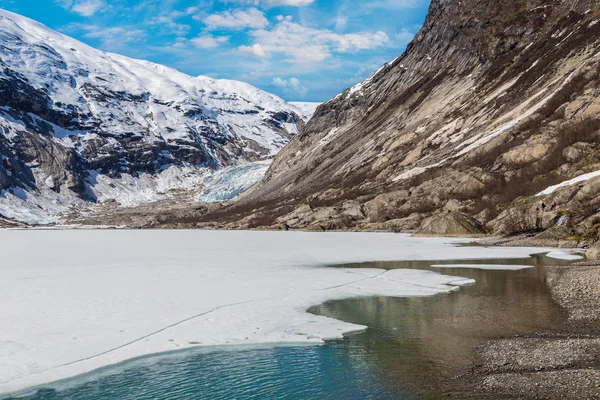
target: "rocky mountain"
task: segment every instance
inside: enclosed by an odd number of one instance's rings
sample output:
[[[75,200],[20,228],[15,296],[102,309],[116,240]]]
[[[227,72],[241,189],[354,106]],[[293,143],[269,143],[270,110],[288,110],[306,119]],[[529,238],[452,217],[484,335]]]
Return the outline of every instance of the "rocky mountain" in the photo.
[[[185,219],[200,226],[225,224],[235,228],[342,229],[365,230],[414,231],[425,234],[512,233],[533,231],[541,239],[575,238],[575,242],[599,234],[600,180],[594,172],[600,171],[600,0],[513,0],[509,4],[492,0],[433,0],[425,24],[403,55],[381,67],[373,76],[320,106],[301,134],[279,153],[260,185],[232,205],[215,211],[190,213]],[[543,201],[548,207],[535,213]]]
[[[111,199],[130,205],[157,199],[171,189],[195,189],[214,170],[270,159],[288,143],[308,119],[300,109],[275,96],[241,82],[189,76],[164,66],[99,51],[52,30],[34,21],[0,9],[0,216],[34,222],[51,222],[57,213]]]

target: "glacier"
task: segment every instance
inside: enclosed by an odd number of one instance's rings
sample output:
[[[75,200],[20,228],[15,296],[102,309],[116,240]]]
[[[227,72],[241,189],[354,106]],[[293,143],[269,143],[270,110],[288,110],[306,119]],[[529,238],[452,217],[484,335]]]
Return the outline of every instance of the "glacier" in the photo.
[[[197,197],[197,201],[209,203],[233,200],[256,184],[263,178],[271,164],[271,160],[236,166],[226,168],[208,176],[202,182],[204,186],[201,194]]]

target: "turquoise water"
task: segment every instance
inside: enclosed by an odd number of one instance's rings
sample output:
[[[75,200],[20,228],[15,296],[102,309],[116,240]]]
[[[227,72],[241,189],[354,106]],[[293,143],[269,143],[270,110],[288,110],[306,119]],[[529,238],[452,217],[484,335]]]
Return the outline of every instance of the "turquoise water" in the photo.
[[[168,356],[147,360],[141,365],[124,366],[122,372],[78,384],[74,380],[72,388],[39,390],[36,394],[18,399],[35,400],[87,400],[208,399],[407,399],[415,398],[405,393],[400,385],[385,380],[385,376],[377,370],[369,355],[358,346],[348,346],[342,342],[333,342],[323,346],[310,346],[263,348],[238,351],[221,351],[205,354]]]
[[[479,394],[467,393],[456,387],[454,378],[466,372],[471,362],[473,348],[491,338],[558,328],[564,320],[564,313],[552,300],[547,284],[547,272],[540,265],[565,264],[539,255],[528,259],[514,260],[473,260],[469,263],[528,264],[536,267],[519,271],[496,271],[455,268],[441,270],[429,267],[433,262],[371,263],[345,266],[353,268],[419,268],[475,279],[477,284],[449,294],[425,298],[360,298],[330,302],[310,309],[313,313],[368,326],[368,331],[320,346],[269,347],[212,351],[197,350],[149,358],[108,368],[100,374],[51,385],[19,400],[142,400],[161,399],[177,400],[200,399],[390,399],[437,398],[450,394],[457,398],[482,398]]]

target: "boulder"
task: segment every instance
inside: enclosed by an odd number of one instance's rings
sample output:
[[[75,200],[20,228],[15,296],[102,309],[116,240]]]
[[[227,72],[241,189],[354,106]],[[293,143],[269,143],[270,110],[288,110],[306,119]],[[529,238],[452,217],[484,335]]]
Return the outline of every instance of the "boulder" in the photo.
[[[420,229],[416,233],[420,235],[434,235],[457,236],[464,236],[486,234],[485,229],[481,223],[465,213],[456,211],[452,212],[439,212],[422,222]]]
[[[393,219],[385,222],[369,223],[362,226],[365,230],[372,231],[395,232],[404,232],[402,233],[412,232],[416,231],[419,227],[424,218],[423,214],[414,213],[409,216],[404,218],[397,219]]]
[[[600,194],[600,177],[597,177],[583,183],[581,189],[577,193],[576,200],[585,204],[597,198]]]
[[[342,204],[342,215],[350,217],[356,220],[361,220],[365,218],[365,215],[361,206],[358,201],[347,201]]]
[[[364,204],[364,211],[370,222],[373,223],[384,222],[390,219],[394,219],[395,215],[403,204],[410,198],[410,193],[407,191],[397,191],[380,195]]]
[[[481,181],[475,177],[468,174],[460,174],[456,179],[451,181],[453,195],[460,198],[473,198],[478,196],[486,190],[485,184]]]
[[[552,147],[553,144],[546,137],[537,137],[503,154],[502,158],[505,165],[509,165],[513,167],[521,167],[532,163],[541,159],[546,156]]]
[[[575,163],[579,161],[593,150],[592,146],[588,143],[579,142],[575,144],[564,149],[562,153],[563,158],[567,161],[571,163]]]
[[[586,255],[587,258],[591,260],[600,260],[600,242],[597,242],[587,250]]]

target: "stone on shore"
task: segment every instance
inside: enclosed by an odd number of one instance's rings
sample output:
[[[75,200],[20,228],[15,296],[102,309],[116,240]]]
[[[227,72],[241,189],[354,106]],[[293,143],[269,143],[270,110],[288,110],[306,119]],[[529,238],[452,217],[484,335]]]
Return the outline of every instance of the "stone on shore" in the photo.
[[[600,260],[600,242],[598,242],[591,247],[590,247],[586,253],[586,257],[591,260]]]

